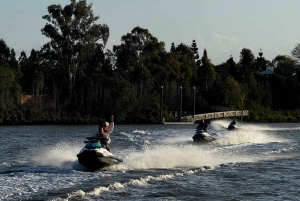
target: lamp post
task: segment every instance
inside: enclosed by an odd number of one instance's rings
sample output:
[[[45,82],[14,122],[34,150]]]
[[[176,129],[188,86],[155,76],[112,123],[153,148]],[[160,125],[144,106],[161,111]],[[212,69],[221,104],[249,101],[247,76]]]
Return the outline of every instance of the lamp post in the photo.
[[[180,87],[180,106],[179,117],[179,121],[181,121],[182,109],[182,87]]]
[[[195,87],[193,87],[193,120],[195,123]]]
[[[244,103],[245,98],[245,94],[244,93],[241,97],[242,104],[242,108],[241,121],[242,122],[243,115]]]
[[[165,123],[163,121],[162,109],[163,105],[163,86],[161,86],[161,98],[160,111],[160,115],[161,123]]]

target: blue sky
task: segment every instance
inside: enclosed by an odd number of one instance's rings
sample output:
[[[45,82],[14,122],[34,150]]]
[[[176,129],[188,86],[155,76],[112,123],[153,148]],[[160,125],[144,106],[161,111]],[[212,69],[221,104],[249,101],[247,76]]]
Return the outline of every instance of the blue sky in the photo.
[[[92,9],[95,15],[101,16],[97,23],[102,24],[107,24],[110,29],[110,37],[106,48],[112,49],[113,45],[118,45],[121,43],[120,38],[131,31],[134,27],[138,26],[148,29],[150,33],[160,41],[165,42],[165,49],[169,52],[172,41],[176,45],[183,43],[190,46],[195,39],[201,56],[205,47],[209,55],[208,56],[215,65],[225,62],[232,55],[235,61],[238,62],[240,58],[240,51],[244,48],[249,48],[253,53],[257,57],[261,48],[266,59],[272,60],[278,55],[289,55],[292,50],[300,40],[300,0],[150,0],[87,0],[88,4],[93,3]],[[0,38],[4,40],[9,48],[14,48],[18,58],[21,51],[25,51],[28,57],[32,49],[39,50],[42,45],[50,40],[40,33],[46,22],[41,16],[48,14],[47,7],[53,4],[61,4],[63,7],[71,2],[68,0],[0,0]]]

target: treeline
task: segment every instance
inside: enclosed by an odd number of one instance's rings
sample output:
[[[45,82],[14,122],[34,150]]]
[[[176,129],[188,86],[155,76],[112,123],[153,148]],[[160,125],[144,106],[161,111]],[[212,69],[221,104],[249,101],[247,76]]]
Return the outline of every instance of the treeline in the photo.
[[[295,122],[300,120],[300,74],[299,69],[300,43],[291,52],[292,57],[279,55],[271,61],[266,60],[261,51],[256,58],[250,49],[243,48],[240,53],[240,60],[236,62],[230,57],[220,65],[215,65],[211,63],[208,52],[204,48],[203,53],[200,57],[195,39],[190,45],[182,44],[172,44],[169,50],[165,50],[165,44],[152,35],[147,29],[136,27],[129,33],[121,37],[121,44],[113,46],[113,50],[105,50],[105,46],[109,36],[109,27],[104,24],[97,24],[98,16],[94,16],[91,4],[87,6],[86,1],[71,0],[69,4],[63,7],[59,5],[52,5],[48,7],[48,14],[43,17],[47,24],[40,30],[50,41],[39,50],[32,50],[29,56],[23,51],[17,61],[14,49],[8,47],[3,39],[0,40],[0,124],[89,124],[98,123],[102,119],[114,114],[118,123],[160,123],[161,96],[163,93],[163,116],[167,122],[179,120],[171,115],[171,111],[183,111],[192,114],[195,94],[195,102],[196,114],[210,112],[210,105],[219,105],[238,110],[250,110],[249,120],[268,122]],[[262,74],[266,70],[270,70],[270,74]]]

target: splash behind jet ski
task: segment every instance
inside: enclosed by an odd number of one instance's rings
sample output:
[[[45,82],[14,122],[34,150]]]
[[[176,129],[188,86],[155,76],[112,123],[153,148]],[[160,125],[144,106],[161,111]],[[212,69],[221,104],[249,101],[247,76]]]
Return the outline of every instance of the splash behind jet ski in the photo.
[[[192,137],[194,142],[201,143],[210,142],[214,140],[215,140],[215,139],[202,129],[196,129],[196,134]]]
[[[93,171],[123,162],[123,160],[115,156],[105,148],[105,143],[108,139],[97,137],[87,137],[88,141],[83,142],[86,143],[85,145],[77,155],[78,158],[78,162],[82,165]]]

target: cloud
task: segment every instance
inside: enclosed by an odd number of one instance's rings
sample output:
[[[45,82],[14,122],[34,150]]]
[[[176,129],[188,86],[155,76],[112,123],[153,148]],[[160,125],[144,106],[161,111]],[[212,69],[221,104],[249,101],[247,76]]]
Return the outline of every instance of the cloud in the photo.
[[[198,39],[197,42],[202,45],[209,46],[225,44],[230,44],[237,43],[239,42],[238,38],[237,38],[233,36],[228,36],[222,35],[214,32],[210,34],[205,36],[197,35]]]
[[[237,43],[238,41],[238,39],[236,37],[228,36],[221,35],[217,33],[214,33],[213,31],[213,33],[207,36],[206,35],[206,40],[211,43],[213,44],[216,43]]]
[[[236,52],[234,52],[238,49],[240,40],[236,37],[223,35],[213,32],[210,34],[205,36],[198,34],[196,40],[198,48],[200,48],[200,53],[202,48],[206,48],[207,52],[208,52],[208,56],[214,64],[219,64],[228,60],[230,56],[231,55],[237,58],[238,60],[239,51],[240,53],[241,49]]]

